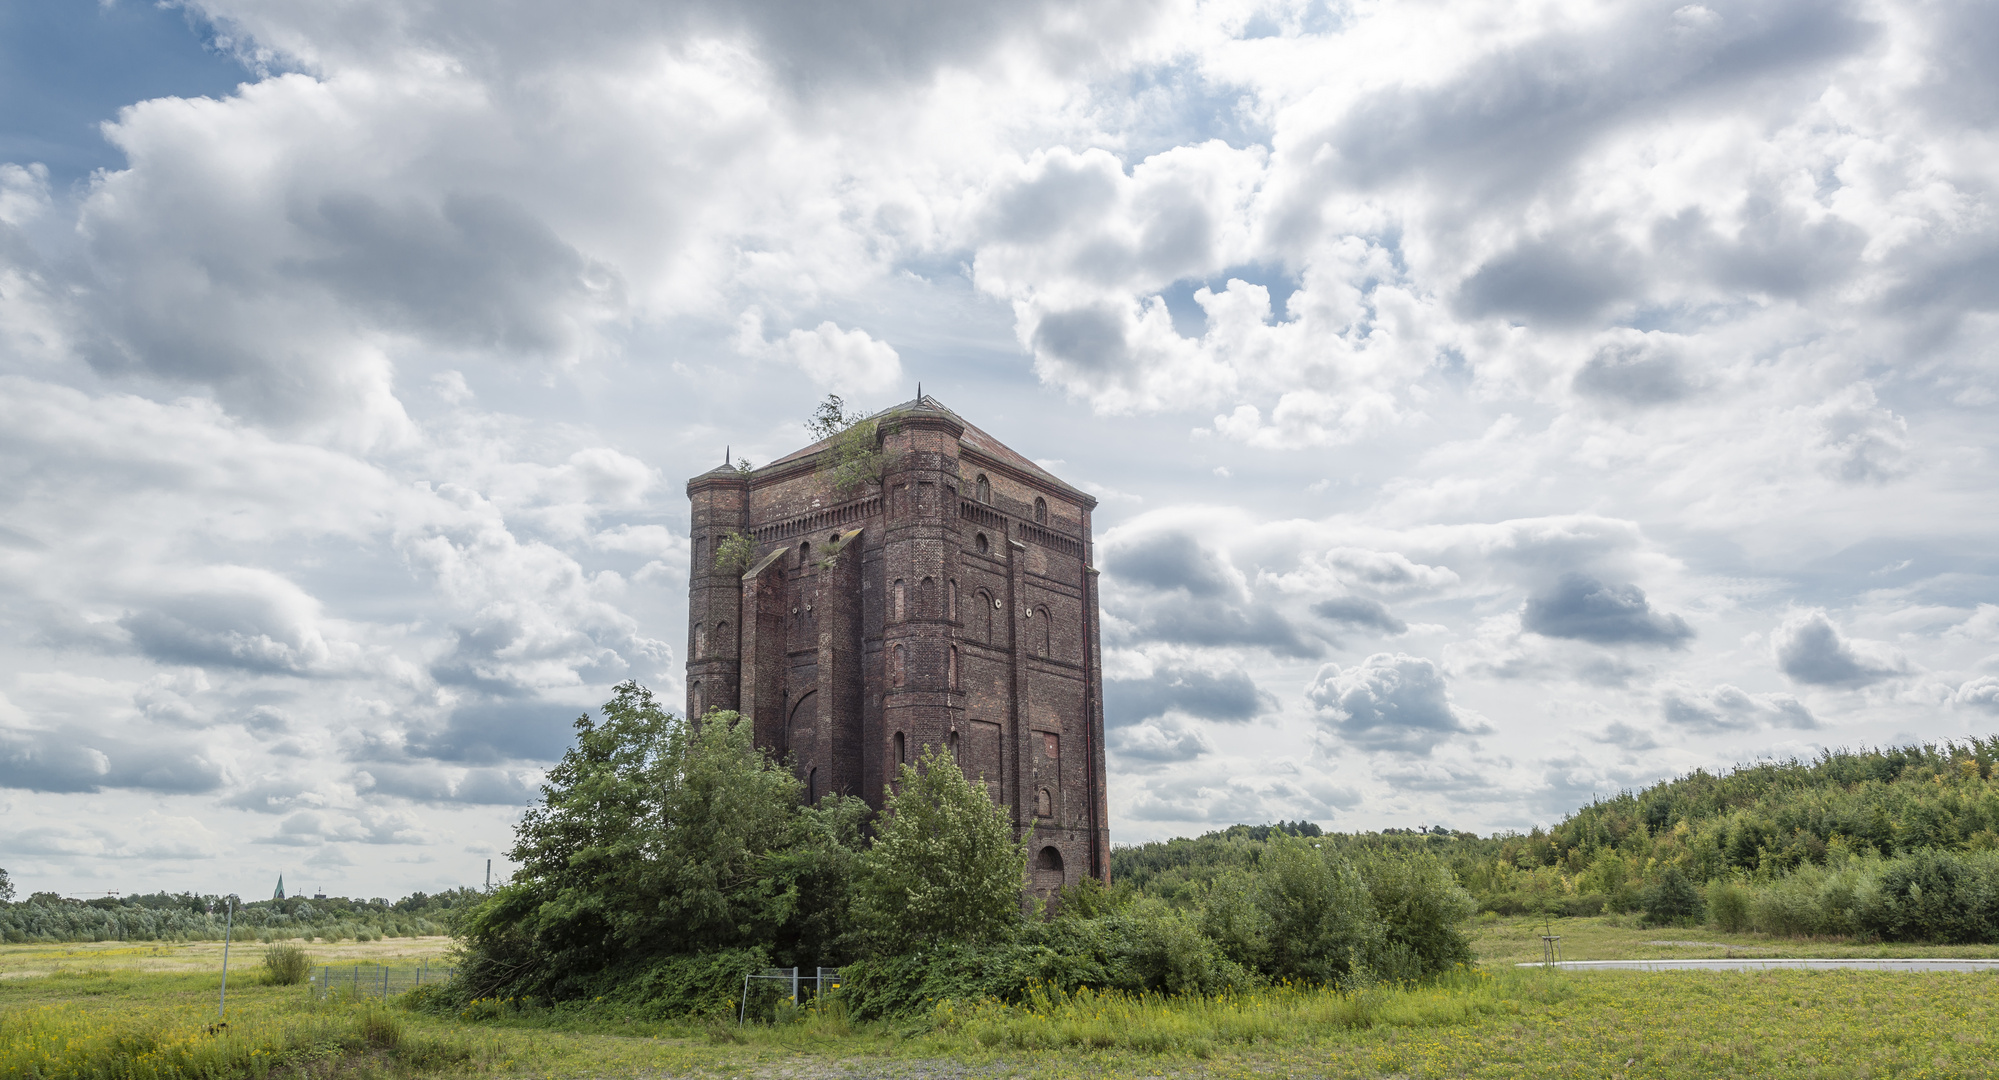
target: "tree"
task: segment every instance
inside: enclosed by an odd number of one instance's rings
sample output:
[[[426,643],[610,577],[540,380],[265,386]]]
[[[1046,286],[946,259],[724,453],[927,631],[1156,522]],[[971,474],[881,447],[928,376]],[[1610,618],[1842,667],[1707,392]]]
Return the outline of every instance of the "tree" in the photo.
[[[828,394],[804,425],[816,440],[834,440],[821,467],[830,473],[836,488],[842,492],[879,483],[889,459],[881,447],[881,426],[879,420],[865,418],[857,413],[849,413],[844,399],[839,394]]]
[[[15,894],[15,889],[5,868],[0,868],[0,902],[11,902]]]
[[[984,945],[1007,937],[1023,922],[1022,893],[1026,884],[1027,840],[1014,840],[1009,822],[981,787],[972,786],[946,752],[934,746],[914,764],[903,764],[888,795],[873,845],[857,859],[854,892],[855,929],[877,954],[894,954],[933,944]]]
[[[789,770],[754,747],[749,724],[734,712],[713,712],[695,726],[663,711],[646,688],[627,681],[594,722],[587,714],[576,721],[577,743],[549,773],[541,804],[524,814],[510,856],[521,865],[514,878],[467,916],[466,990],[479,995],[575,997],[664,958],[745,949],[800,963],[839,962],[825,952],[846,937],[844,918],[829,919],[806,893],[837,886],[849,872],[865,809],[860,800],[831,798],[812,811],[801,806],[802,786]]]
[[[1668,867],[1657,883],[1644,891],[1641,904],[1647,921],[1658,925],[1683,925],[1698,921],[1704,908],[1704,898],[1700,891],[1677,865]]]

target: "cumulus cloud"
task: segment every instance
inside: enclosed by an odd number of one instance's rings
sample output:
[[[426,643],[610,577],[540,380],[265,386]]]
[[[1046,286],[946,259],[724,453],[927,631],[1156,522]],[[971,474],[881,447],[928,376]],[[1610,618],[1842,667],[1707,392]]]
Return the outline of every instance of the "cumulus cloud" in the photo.
[[[1252,646],[1295,657],[1317,656],[1323,647],[1273,605],[1258,602],[1250,578],[1235,566],[1229,554],[1173,520],[1164,519],[1126,527],[1105,538],[1103,546],[1106,573],[1118,587],[1105,599],[1111,613],[1128,622],[1136,639],[1205,646]]]
[[[1643,591],[1633,584],[1613,585],[1579,572],[1566,573],[1549,590],[1529,598],[1521,613],[1521,625],[1526,630],[1546,636],[1581,640],[1599,644],[1633,644],[1680,647],[1694,637],[1694,631],[1681,616],[1653,610]]]
[[[1200,728],[1172,716],[1162,716],[1139,723],[1118,727],[1107,735],[1107,749],[1117,762],[1141,765],[1189,761],[1212,753],[1214,748]]]
[[[762,313],[754,311],[745,314],[740,321],[736,346],[744,355],[764,357],[796,368],[814,384],[847,393],[885,391],[900,384],[904,374],[897,350],[858,328],[843,330],[828,319],[812,330],[794,329],[774,342],[763,339]]]
[[[1364,597],[1332,597],[1312,604],[1310,610],[1315,614],[1330,621],[1358,628],[1375,630],[1390,634],[1403,634],[1409,629],[1407,623],[1397,617],[1380,601]]]
[[[1978,708],[1993,712],[1999,712],[1999,677],[1983,676],[1978,678],[1965,681],[1958,687],[1953,696],[1954,701],[1957,705]]]
[[[1779,669],[1788,677],[1803,684],[1836,687],[1860,687],[1909,672],[1908,661],[1884,644],[1846,638],[1823,609],[1808,609],[1791,614],[1778,629],[1772,640],[1773,656]]]
[[[1272,709],[1276,703],[1272,695],[1260,689],[1248,674],[1240,670],[1215,673],[1162,665],[1147,679],[1109,681],[1104,687],[1106,724],[1116,726],[1159,717],[1171,712],[1202,719],[1228,723],[1241,723]]]
[[[1768,727],[1811,729],[1821,726],[1819,721],[1803,703],[1788,693],[1751,694],[1731,685],[1723,684],[1705,692],[1676,687],[1668,688],[1660,694],[1663,717],[1672,727],[1702,733],[1753,730]]]
[[[1480,717],[1452,705],[1443,673],[1429,659],[1402,654],[1376,653],[1350,669],[1326,664],[1307,689],[1307,700],[1318,710],[1322,723],[1345,742],[1363,749],[1425,756],[1445,742],[1459,736],[1484,733],[1493,729]]]
[[[0,786],[49,793],[92,793],[112,789],[127,789],[169,794],[209,793],[224,785],[227,772],[203,747],[160,743],[150,738],[140,742],[72,729],[59,731],[0,727]]]

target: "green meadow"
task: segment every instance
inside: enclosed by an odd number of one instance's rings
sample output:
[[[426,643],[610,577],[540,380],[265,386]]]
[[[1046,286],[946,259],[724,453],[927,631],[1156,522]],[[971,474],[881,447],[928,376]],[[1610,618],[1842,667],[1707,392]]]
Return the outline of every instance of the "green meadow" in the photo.
[[[889,1023],[853,1023],[833,1001],[762,1024],[638,1020],[593,1002],[537,1009],[490,1001],[444,1014],[413,1008],[411,999],[317,1001],[306,987],[268,984],[255,946],[233,949],[226,1026],[217,1024],[220,953],[211,943],[0,946],[0,1080],[220,1080],[273,1077],[1011,1076],[1648,1077],[1944,1077],[1989,1075],[1999,1023],[1999,974],[1897,974],[1870,972],[1669,973],[1554,973],[1513,963],[1538,956],[1542,931],[1559,932],[1572,959],[1736,954],[1783,956],[1881,955],[1879,945],[1651,930],[1614,919],[1484,920],[1477,927],[1481,966],[1414,987],[1374,986],[1346,992],[1281,985],[1235,995],[1137,998],[1118,994],[1037,995],[1022,1003],[946,1002],[922,1016]],[[335,945],[323,959],[348,963],[442,961],[443,938]],[[1899,955],[1999,955],[1990,947],[1896,947]]]

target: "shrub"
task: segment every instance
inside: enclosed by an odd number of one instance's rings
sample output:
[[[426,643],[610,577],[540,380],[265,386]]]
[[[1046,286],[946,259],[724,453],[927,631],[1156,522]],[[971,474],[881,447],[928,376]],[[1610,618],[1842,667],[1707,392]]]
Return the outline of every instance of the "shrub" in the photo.
[[[1448,868],[1435,858],[1419,855],[1381,856],[1362,862],[1362,873],[1376,912],[1386,932],[1386,952],[1373,964],[1379,976],[1401,980],[1421,977],[1472,964],[1476,958],[1469,940],[1459,928],[1476,913],[1477,904]]]
[[[1881,874],[1878,890],[1857,906],[1856,921],[1865,930],[1888,940],[1969,943],[1999,940],[1999,859],[1983,852],[1962,856],[1946,852],[1923,851],[1889,864]]]
[[[1669,866],[1658,882],[1647,888],[1641,896],[1641,905],[1646,921],[1655,925],[1687,925],[1698,921],[1701,915],[1704,901],[1701,893],[1678,866]]]
[[[310,976],[311,958],[304,948],[297,945],[273,943],[266,948],[263,958],[267,981],[275,985],[291,986],[301,984]]]
[[[1717,879],[1709,883],[1706,894],[1710,923],[1723,932],[1736,933],[1748,930],[1750,926],[1750,902],[1753,894],[1739,882],[1729,879]]]

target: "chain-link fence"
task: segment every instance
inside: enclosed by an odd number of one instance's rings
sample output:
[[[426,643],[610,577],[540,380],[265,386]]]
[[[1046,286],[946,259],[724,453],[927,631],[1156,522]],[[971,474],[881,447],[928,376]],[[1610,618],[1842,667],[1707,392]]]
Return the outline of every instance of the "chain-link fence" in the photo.
[[[323,965],[315,968],[311,982],[314,997],[321,1000],[338,997],[355,1000],[372,997],[386,998],[412,990],[423,985],[443,983],[451,978],[456,969],[431,965],[424,961],[416,964],[392,965],[379,964]]]

